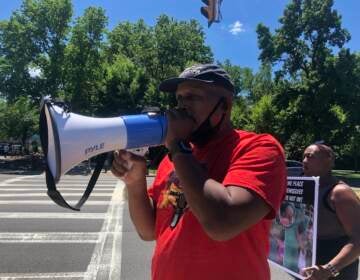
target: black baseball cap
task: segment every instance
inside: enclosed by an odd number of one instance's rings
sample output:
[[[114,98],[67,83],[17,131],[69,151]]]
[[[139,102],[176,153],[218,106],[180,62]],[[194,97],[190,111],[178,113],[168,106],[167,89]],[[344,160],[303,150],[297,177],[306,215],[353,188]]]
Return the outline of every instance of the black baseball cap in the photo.
[[[234,93],[235,93],[235,88],[229,76],[226,71],[219,66],[214,64],[197,64],[185,69],[178,77],[171,78],[164,81],[160,83],[159,88],[160,91],[169,92],[175,92],[179,84],[186,81],[196,81],[204,83],[209,84],[220,86]]]

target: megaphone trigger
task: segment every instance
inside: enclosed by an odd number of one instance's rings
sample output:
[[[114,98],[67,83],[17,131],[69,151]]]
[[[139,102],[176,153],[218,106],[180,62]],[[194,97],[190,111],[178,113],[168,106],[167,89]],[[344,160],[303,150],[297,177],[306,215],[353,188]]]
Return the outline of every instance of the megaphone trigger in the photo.
[[[145,156],[148,151],[148,147],[142,147],[138,148],[128,149],[126,150],[136,155],[141,156]]]

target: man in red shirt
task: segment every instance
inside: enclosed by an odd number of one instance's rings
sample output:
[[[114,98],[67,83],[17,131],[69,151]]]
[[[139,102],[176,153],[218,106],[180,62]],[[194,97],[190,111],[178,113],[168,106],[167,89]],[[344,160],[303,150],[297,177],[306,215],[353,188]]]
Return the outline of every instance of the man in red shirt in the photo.
[[[179,77],[166,80],[160,84],[159,90],[176,94],[178,107],[167,112],[168,128],[165,144],[170,154],[160,163],[154,183],[148,191],[146,184],[146,164],[143,158],[125,151],[116,151],[112,169],[113,174],[123,179],[128,189],[129,206],[131,218],[142,240],[157,240],[152,262],[152,279],[158,280],[227,279],[266,280],[271,278],[267,259],[269,248],[269,234],[270,224],[284,196],[286,184],[286,172],[283,148],[272,136],[265,134],[257,134],[233,129],[230,120],[232,102],[235,90],[228,74],[219,66],[211,64],[193,65],[183,71]]]

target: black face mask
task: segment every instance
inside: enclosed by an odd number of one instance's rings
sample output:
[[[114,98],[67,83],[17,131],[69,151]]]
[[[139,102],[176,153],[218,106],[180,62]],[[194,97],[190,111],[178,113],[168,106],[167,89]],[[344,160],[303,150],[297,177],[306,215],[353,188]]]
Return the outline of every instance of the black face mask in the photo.
[[[220,121],[219,121],[217,125],[213,127],[210,122],[211,117],[222,103],[225,101],[225,97],[221,97],[220,99],[208,116],[201,124],[191,135],[189,141],[198,146],[202,146],[209,142],[213,136],[217,133],[223,121],[225,116],[225,111],[223,114]]]

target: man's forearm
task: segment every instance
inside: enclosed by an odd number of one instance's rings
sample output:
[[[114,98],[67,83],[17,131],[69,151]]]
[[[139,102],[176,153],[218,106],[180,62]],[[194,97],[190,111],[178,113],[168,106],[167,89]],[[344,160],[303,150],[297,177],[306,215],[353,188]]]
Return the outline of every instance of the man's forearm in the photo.
[[[358,258],[359,258],[360,252],[360,240],[350,239],[349,243],[344,246],[340,251],[338,255],[333,258],[330,262],[333,266],[335,266],[339,271],[353,262]]]
[[[209,178],[207,173],[195,158],[190,154],[182,154],[178,153],[173,159],[175,169],[186,198],[191,210],[201,224],[208,235],[214,240],[223,241],[230,239],[259,221],[270,211],[270,206],[263,201],[263,199],[243,188],[230,186],[225,188],[221,183]]]
[[[130,216],[135,227],[139,235],[143,240],[149,241],[155,239],[155,223],[154,208],[151,200],[147,193],[146,188],[146,179],[139,181],[136,185],[127,185],[128,195],[128,199]],[[140,189],[143,191],[138,191]]]
[[[227,193],[225,188],[217,187],[216,186],[211,189],[206,189],[206,183],[209,179],[205,170],[193,156],[188,154],[177,154],[173,160],[175,167],[176,173],[180,181],[188,203],[192,211],[202,224],[205,225],[208,221],[212,221],[212,223],[217,220],[221,220],[221,216],[223,212],[221,208],[226,206]],[[219,217],[215,216],[219,215]]]

